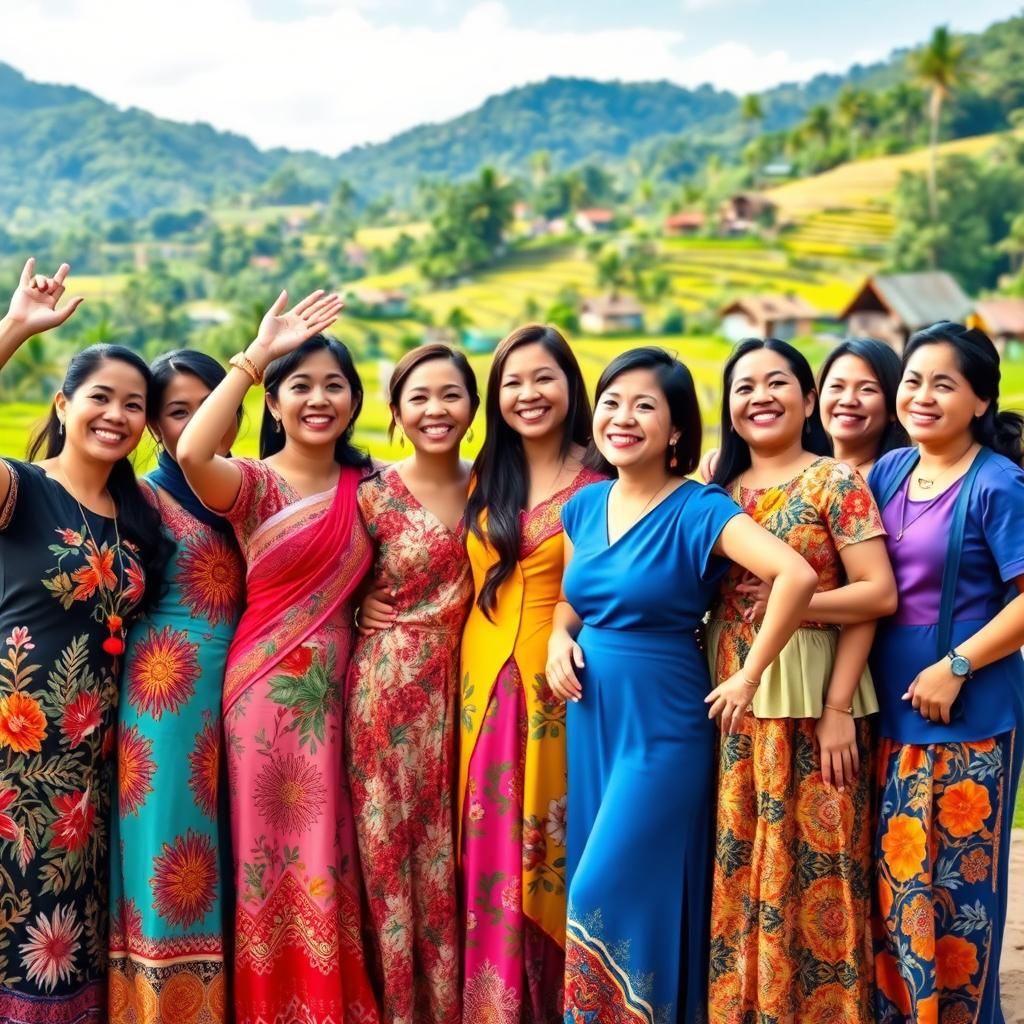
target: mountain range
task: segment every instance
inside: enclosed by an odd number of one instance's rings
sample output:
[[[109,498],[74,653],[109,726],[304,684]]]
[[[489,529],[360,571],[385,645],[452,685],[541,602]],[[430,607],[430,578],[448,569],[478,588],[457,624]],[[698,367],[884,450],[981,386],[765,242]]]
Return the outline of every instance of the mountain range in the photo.
[[[660,145],[684,143],[698,155],[711,151],[734,156],[751,137],[739,96],[707,85],[691,90],[668,82],[626,83],[554,77],[491,97],[476,109],[443,123],[419,125],[383,143],[356,147],[335,157],[282,149],[260,150],[249,139],[202,124],[185,124],[159,118],[138,108],[122,109],[78,88],[34,82],[0,62],[0,218],[21,228],[88,214],[98,221],[141,219],[158,209],[184,209],[264,195],[297,201],[328,197],[340,178],[346,178],[364,200],[387,195],[403,203],[423,179],[461,179],[487,164],[509,174],[529,174],[534,153],[546,150],[553,171],[588,163],[637,173]],[[1024,105],[1024,19],[1023,15],[966,38],[982,72],[982,85],[993,68],[1016,67],[1016,79],[1008,72],[974,93],[971,127],[982,131],[1005,126],[1010,111]],[[799,123],[813,105],[831,102],[846,85],[878,90],[908,77],[906,52],[894,52],[889,59],[869,67],[855,66],[843,74],[818,76],[805,83],[780,85],[759,95],[764,115],[757,130],[782,130]]]

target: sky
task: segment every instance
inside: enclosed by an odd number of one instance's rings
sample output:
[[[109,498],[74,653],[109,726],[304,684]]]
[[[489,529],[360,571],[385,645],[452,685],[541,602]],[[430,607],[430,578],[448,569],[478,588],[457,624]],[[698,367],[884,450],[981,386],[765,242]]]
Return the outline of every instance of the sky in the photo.
[[[336,154],[355,145],[379,141],[423,122],[442,121],[478,106],[488,96],[554,75],[629,81],[665,79],[687,87],[707,83],[741,94],[884,58],[891,50],[922,42],[937,23],[970,32],[1022,11],[1020,0],[634,0],[322,0],[6,0],[0,20],[0,59],[37,81],[78,85],[121,107],[136,106],[177,121],[201,121],[248,136],[261,147],[284,146]]]

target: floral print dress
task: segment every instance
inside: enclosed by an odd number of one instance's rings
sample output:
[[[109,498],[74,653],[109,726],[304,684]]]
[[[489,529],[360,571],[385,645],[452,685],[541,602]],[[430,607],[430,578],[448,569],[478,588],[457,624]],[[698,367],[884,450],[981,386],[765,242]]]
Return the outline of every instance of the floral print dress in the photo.
[[[244,567],[233,536],[199,521],[166,494],[156,491],[153,499],[175,550],[158,606],[133,628],[128,638],[118,724],[118,809],[113,821],[109,998],[109,1024],[180,1024],[208,1013],[211,1023],[225,1020],[225,897],[231,888],[226,798],[220,783],[222,756],[221,698],[227,651],[241,607]]]
[[[364,883],[369,902],[371,928],[383,992],[381,1019],[389,1024],[455,1024],[459,1019],[459,957],[452,813],[455,729],[454,705],[458,680],[458,645],[473,593],[462,525],[453,532],[414,497],[393,466],[360,484],[359,507],[376,549],[375,575],[395,591],[396,624],[358,640],[352,656],[346,714],[346,749]]]
[[[724,736],[720,745],[718,806],[711,925],[709,1016],[710,1024],[816,1024],[827,1021],[863,1024],[871,1021],[871,741],[868,715],[878,709],[870,674],[865,672],[853,700],[862,770],[842,793],[822,781],[815,730],[830,680],[839,630],[821,623],[803,622],[766,674],[738,733]],[[819,592],[845,584],[839,552],[846,547],[884,534],[879,512],[864,480],[842,462],[819,457],[790,481],[764,489],[736,488],[739,504],[755,521],[798,551],[819,574]],[[747,600],[736,589],[744,574],[735,565],[726,576],[707,633],[713,684],[721,684],[741,668],[758,627],[743,620]]]
[[[13,479],[10,495],[0,513],[0,956],[0,1019],[7,1024],[71,1024],[106,1020],[107,911],[110,799],[112,793],[119,664],[102,646],[109,635],[107,618],[117,613],[126,622],[141,600],[146,586],[137,551],[123,535],[119,546],[114,520],[86,511],[84,515],[74,497],[36,465],[8,460]]]

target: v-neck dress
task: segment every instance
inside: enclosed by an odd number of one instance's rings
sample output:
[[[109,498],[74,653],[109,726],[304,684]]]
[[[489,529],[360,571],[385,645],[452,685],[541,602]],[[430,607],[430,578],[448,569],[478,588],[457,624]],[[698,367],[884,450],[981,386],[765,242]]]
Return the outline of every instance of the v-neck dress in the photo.
[[[459,963],[452,814],[455,734],[454,704],[458,677],[459,641],[472,598],[472,585],[462,526],[453,531],[416,499],[393,466],[363,481],[358,492],[360,511],[376,550],[373,574],[395,591],[396,622],[390,627],[357,640],[350,667],[346,708],[346,745],[357,835],[370,914],[373,953],[385,1024],[456,1024],[459,1018]]]
[[[564,594],[583,623],[578,639],[586,664],[579,673],[583,698],[567,708],[568,764],[568,911],[565,990],[565,1020],[641,1024],[705,1021],[716,735],[704,699],[711,688],[708,665],[695,636],[730,563],[712,553],[724,525],[741,511],[720,487],[685,481],[613,543],[608,540],[607,505],[612,481],[584,489],[562,510],[563,525],[575,549],[564,576]]]

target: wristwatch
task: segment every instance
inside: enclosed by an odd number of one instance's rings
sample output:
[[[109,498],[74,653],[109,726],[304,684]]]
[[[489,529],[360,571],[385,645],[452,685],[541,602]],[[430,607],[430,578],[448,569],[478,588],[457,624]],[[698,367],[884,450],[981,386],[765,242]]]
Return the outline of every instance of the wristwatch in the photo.
[[[969,659],[957,653],[954,647],[948,652],[947,656],[950,661],[950,668],[953,675],[965,679],[971,678],[973,674],[971,663]]]

